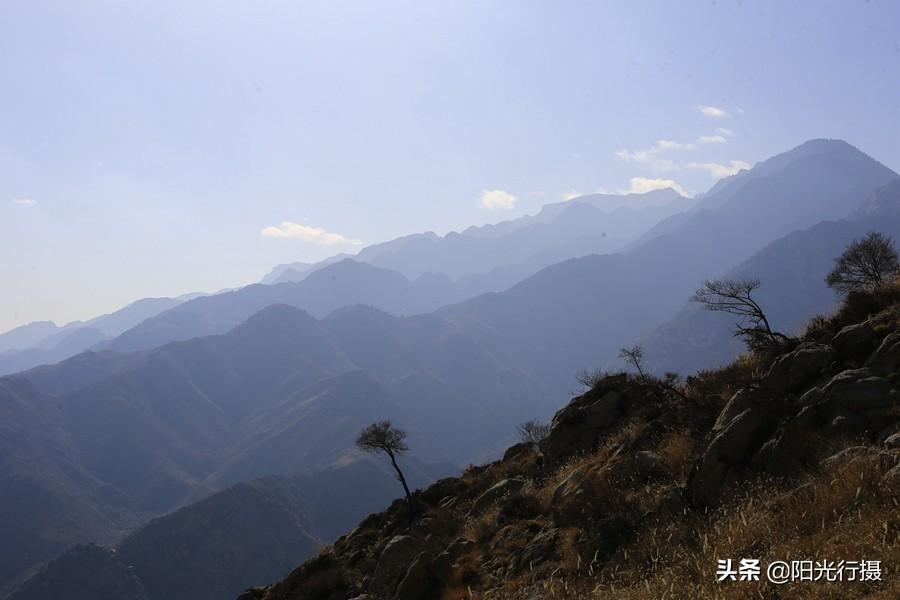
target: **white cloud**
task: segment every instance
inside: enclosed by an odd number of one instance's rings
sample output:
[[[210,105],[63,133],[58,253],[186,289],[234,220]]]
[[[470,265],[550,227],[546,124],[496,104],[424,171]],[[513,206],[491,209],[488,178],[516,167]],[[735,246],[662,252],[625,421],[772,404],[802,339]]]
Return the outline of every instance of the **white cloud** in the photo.
[[[718,119],[723,118],[729,116],[728,112],[718,107],[706,105],[700,105],[693,108],[705,116]]]
[[[630,185],[626,193],[645,193],[651,191],[669,188],[673,189],[683,196],[689,196],[688,192],[679,184],[675,181],[671,179],[655,178],[633,177],[629,180]]]
[[[698,143],[703,144],[723,144],[727,142],[727,140],[724,136],[720,135],[714,135],[710,136],[700,136],[698,139]]]
[[[566,201],[572,200],[572,199],[580,197],[586,195],[581,192],[576,190],[570,190],[562,194],[561,193],[561,198]]]
[[[328,246],[339,245],[362,245],[362,240],[347,237],[338,233],[330,232],[320,228],[284,220],[279,226],[268,226],[261,230],[261,235],[265,237],[284,239],[298,239],[315,244]]]
[[[23,197],[18,198],[13,198],[12,202],[18,205],[27,206],[33,206],[37,205],[37,201],[31,198]]]
[[[693,162],[686,165],[687,168],[705,170],[709,172],[713,177],[720,178],[726,177],[735,174],[741,170],[746,169],[750,169],[751,165],[745,161],[739,160],[731,160],[728,165],[721,164],[713,162]]]
[[[726,128],[720,127],[715,129],[715,133],[721,135],[725,137],[730,137],[734,134],[733,130]]]
[[[480,207],[487,210],[510,210],[514,208],[517,201],[516,197],[508,192],[503,190],[483,190],[479,202]]]
[[[682,143],[670,140],[660,139],[654,145],[649,148],[633,151],[625,149],[618,150],[613,154],[619,159],[647,165],[651,167],[658,172],[665,172],[678,170],[679,166],[675,161],[660,156],[670,151],[681,150],[693,150],[697,148],[696,144],[690,143]]]

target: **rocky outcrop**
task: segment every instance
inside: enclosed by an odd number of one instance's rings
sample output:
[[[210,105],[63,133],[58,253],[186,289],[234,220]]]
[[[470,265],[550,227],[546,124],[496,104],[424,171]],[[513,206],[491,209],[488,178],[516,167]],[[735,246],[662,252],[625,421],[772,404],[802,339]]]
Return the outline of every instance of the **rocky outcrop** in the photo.
[[[585,581],[585,594],[596,587],[598,571],[611,580],[622,575],[619,568],[635,548],[651,548],[655,558],[666,544],[679,544],[688,552],[707,543],[697,532],[697,525],[726,512],[707,510],[724,502],[733,503],[757,489],[775,490],[762,505],[777,513],[785,505],[802,517],[823,498],[829,519],[850,507],[856,516],[864,493],[881,498],[888,513],[900,488],[900,305],[897,318],[875,315],[860,323],[834,322],[783,348],[782,353],[698,376],[677,387],[672,381],[618,375],[605,377],[556,413],[546,437],[539,443],[515,444],[495,463],[471,467],[460,477],[443,479],[414,495],[418,517],[410,524],[404,503],[398,500],[384,512],[372,516],[277,585],[249,591],[241,600],[285,600],[326,599],[393,600],[478,597],[542,598],[557,574],[568,583]],[[879,517],[878,540],[886,540],[893,530]],[[817,487],[805,481],[818,474],[826,481]],[[819,531],[824,518],[821,514],[807,527]],[[636,574],[648,567],[631,565]]]

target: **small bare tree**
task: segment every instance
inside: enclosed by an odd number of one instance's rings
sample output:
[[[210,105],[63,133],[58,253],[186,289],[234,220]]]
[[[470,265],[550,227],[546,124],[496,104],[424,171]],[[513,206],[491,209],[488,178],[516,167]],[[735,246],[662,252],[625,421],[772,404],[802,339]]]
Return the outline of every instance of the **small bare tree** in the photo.
[[[876,289],[892,280],[898,270],[898,255],[891,238],[873,230],[863,238],[853,241],[835,261],[835,266],[826,278],[827,285],[838,292],[845,295],[850,292]]]
[[[540,443],[547,435],[550,429],[549,425],[536,420],[530,420],[520,425],[518,429],[520,438],[523,443],[534,444]]]
[[[411,520],[414,512],[413,500],[404,475],[397,462],[397,457],[406,453],[409,449],[405,442],[406,432],[397,428],[389,421],[380,421],[363,428],[356,441],[357,447],[366,452],[383,452],[390,458],[392,465],[403,488],[409,508]]]
[[[642,367],[643,353],[641,346],[637,345],[631,347],[624,347],[619,350],[618,357],[635,368],[640,376],[641,380],[646,381],[647,378]]]
[[[752,349],[772,348],[789,339],[786,335],[773,330],[762,308],[752,296],[753,292],[760,287],[760,281],[756,279],[743,280],[729,279],[705,280],[703,287],[697,289],[691,300],[700,303],[708,310],[728,313],[742,317],[736,325],[735,335],[743,337],[748,346]]]
[[[575,373],[576,381],[586,388],[591,390],[609,375],[601,369],[590,370],[586,369],[582,369]]]

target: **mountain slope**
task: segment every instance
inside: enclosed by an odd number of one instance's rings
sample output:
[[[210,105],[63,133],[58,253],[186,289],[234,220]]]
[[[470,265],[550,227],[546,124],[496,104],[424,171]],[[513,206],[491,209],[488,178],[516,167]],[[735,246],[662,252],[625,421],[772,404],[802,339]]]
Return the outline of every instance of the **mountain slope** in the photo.
[[[809,227],[829,215],[843,217],[858,209],[873,191],[898,177],[895,173],[844,142],[816,140],[760,164],[707,194],[685,219],[679,214],[677,226],[622,253],[576,259],[551,266],[504,292],[486,295],[441,309],[439,313],[449,318],[483,324],[496,344],[510,349],[520,366],[539,375],[555,393],[564,393],[574,370],[609,363],[618,349],[670,319],[704,278],[720,276],[778,238],[799,227]]]
[[[128,356],[111,353],[88,353],[54,366],[0,379],[0,397],[5,415],[0,486],[11,491],[3,500],[21,519],[0,523],[0,536],[14,541],[0,565],[4,583],[78,542],[110,541],[141,520],[170,511],[208,493],[244,479],[324,468],[343,456],[361,427],[375,420],[391,419],[408,431],[418,459],[429,462],[466,462],[484,456],[515,431],[517,423],[549,413],[540,382],[521,370],[498,350],[481,344],[474,332],[436,316],[397,318],[367,307],[348,307],[321,322],[290,306],[271,305],[225,335],[199,338]],[[37,489],[48,500],[28,503]]]
[[[39,322],[24,326],[0,336],[0,376],[29,369],[39,365],[56,363],[97,345],[120,334],[141,322],[181,303],[181,299],[161,298],[148,298],[134,302],[119,310],[87,321],[70,323],[63,327],[58,327],[51,322]]]
[[[737,278],[759,278],[763,284],[756,294],[775,328],[792,334],[812,316],[834,310],[839,296],[825,285],[825,277],[834,265],[834,259],[842,253],[847,244],[871,231],[879,231],[895,239],[900,239],[900,178],[874,192],[849,219],[824,222],[805,230],[794,232],[774,242],[729,272],[726,276]],[[734,319],[729,315],[704,311],[700,306],[688,303],[671,320],[638,341],[644,348],[648,367],[659,373],[666,371],[689,373],[699,369],[721,366],[737,357],[744,349],[743,344],[732,335]]]
[[[637,238],[660,220],[686,209],[693,203],[670,188],[647,193],[622,196],[595,194],[544,206],[538,214],[496,224],[438,236],[432,233],[418,234],[364,248],[357,256],[357,260],[397,271],[413,278],[428,272],[444,273],[454,280],[519,265],[529,274],[556,261],[584,255],[609,252]]]
[[[412,282],[398,273],[347,259],[317,270],[300,282],[271,285],[251,285],[238,290],[192,300],[143,322],[124,333],[104,346],[105,349],[124,352],[154,348],[169,342],[222,333],[230,329],[264,308],[273,304],[284,304],[300,308],[317,317],[322,317],[342,306],[356,304],[367,304],[394,314],[407,314],[427,311],[454,296],[453,284],[447,279],[424,277]]]
[[[549,433],[538,443],[511,446],[500,461],[470,468],[460,477],[443,479],[413,496],[417,513],[410,523],[408,506],[400,501],[361,522],[358,527],[274,584],[248,589],[237,600],[311,600],[315,598],[392,598],[396,600],[487,598],[526,600],[589,598],[743,598],[760,597],[885,599],[898,597],[900,581],[890,576],[787,582],[766,579],[767,566],[778,560],[821,560],[833,556],[866,557],[828,561],[878,561],[882,568],[900,559],[900,531],[896,526],[896,499],[900,489],[900,415],[895,398],[900,362],[900,287],[896,284],[878,294],[854,296],[838,313],[814,326],[805,338],[768,355],[757,355],[681,385],[623,374],[604,377],[555,414]],[[760,580],[724,581],[715,575],[721,559],[758,558],[761,568]]]

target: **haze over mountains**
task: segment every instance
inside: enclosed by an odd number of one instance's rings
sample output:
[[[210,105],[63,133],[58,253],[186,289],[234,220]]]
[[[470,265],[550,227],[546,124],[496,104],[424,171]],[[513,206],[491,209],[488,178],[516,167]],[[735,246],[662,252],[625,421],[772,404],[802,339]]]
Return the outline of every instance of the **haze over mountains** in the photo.
[[[176,306],[192,296],[179,298],[150,298],[137,301],[115,312],[83,322],[73,322],[61,327],[49,321],[36,322],[22,326],[0,335],[0,375],[16,372],[40,365],[57,362],[116,337],[154,315]]]
[[[73,545],[95,541],[112,545],[147,519],[188,505],[157,534],[148,526],[121,545],[122,559],[83,549],[74,558],[95,560],[119,574],[121,564],[135,564],[147,598],[170,598],[164,570],[147,557],[197,523],[213,520],[225,527],[217,536],[234,536],[240,519],[227,526],[211,516],[232,499],[238,515],[259,501],[274,510],[272,524],[290,521],[297,534],[272,564],[293,564],[354,521],[370,504],[343,507],[326,520],[321,491],[339,466],[356,464],[348,452],[361,425],[389,418],[409,432],[421,483],[451,467],[491,456],[508,443],[523,420],[549,417],[575,385],[574,372],[610,364],[618,348],[641,338],[654,368],[686,371],[726,361],[738,350],[728,331],[730,325],[684,305],[701,280],[729,273],[763,279],[760,300],[772,307],[778,326],[790,329],[834,302],[820,278],[846,242],[875,227],[896,235],[900,230],[897,174],[843,141],[813,140],[725,180],[691,203],[669,190],[634,199],[649,206],[608,209],[609,197],[593,196],[546,207],[539,215],[446,236],[415,235],[365,249],[357,257],[315,266],[284,266],[267,279],[274,282],[286,276],[301,280],[259,285],[170,305],[154,303],[139,317],[109,319],[93,327],[102,334],[95,348],[61,362],[0,379],[0,479],[5,513],[23,517],[0,525],[6,545],[0,557],[0,590]],[[38,324],[3,336],[6,344],[43,343],[48,326]],[[205,503],[190,504],[216,491]]]

